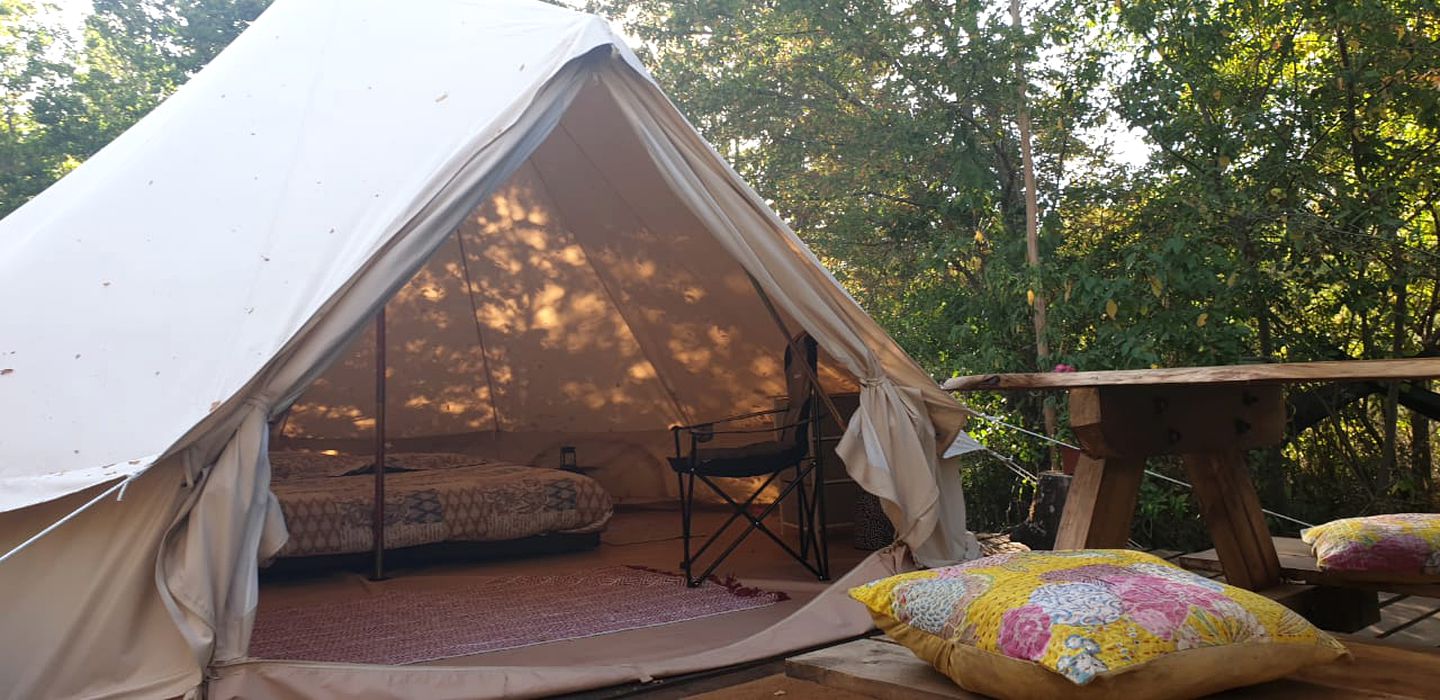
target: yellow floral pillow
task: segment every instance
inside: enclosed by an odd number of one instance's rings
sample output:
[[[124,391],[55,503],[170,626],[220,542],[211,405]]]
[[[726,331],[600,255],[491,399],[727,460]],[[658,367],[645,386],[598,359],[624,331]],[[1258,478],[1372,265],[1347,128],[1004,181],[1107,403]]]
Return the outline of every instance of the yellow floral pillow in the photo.
[[[1329,661],[1348,654],[1340,644],[1290,610],[1258,594],[1199,577],[1151,555],[1124,549],[1002,554],[944,568],[897,575],[852,589],[849,595],[867,606],[880,628],[968,690],[1001,698],[1188,698],[1283,677],[1307,665]]]
[[[1440,580],[1440,514],[1409,513],[1342,519],[1301,531],[1302,540],[1311,545],[1320,570],[1372,575],[1389,580]]]

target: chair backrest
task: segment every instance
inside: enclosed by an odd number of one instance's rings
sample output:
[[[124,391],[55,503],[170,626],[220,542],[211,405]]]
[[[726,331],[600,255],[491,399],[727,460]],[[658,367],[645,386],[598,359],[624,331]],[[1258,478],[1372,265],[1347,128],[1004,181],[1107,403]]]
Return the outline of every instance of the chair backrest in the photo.
[[[783,425],[791,425],[808,420],[811,416],[812,396],[811,391],[812,385],[811,376],[817,376],[818,346],[815,340],[807,333],[800,333],[793,345],[787,344],[784,356],[784,364],[787,380],[787,410],[784,415]],[[798,447],[807,444],[810,434],[810,425],[806,423],[797,427],[787,428],[781,432],[779,441],[787,445]],[[801,347],[805,354],[803,364],[795,358],[793,349],[796,345]],[[810,367],[807,373],[805,366]]]

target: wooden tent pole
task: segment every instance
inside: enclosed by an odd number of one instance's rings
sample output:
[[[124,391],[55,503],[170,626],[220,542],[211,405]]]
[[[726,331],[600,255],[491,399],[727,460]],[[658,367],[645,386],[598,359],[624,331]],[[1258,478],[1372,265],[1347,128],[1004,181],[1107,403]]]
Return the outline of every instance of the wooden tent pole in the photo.
[[[805,356],[804,350],[797,343],[769,296],[753,275],[746,274],[770,315],[786,339],[787,344],[796,357],[801,358]],[[848,429],[848,421],[843,418],[835,406],[832,399],[824,390],[819,380],[816,368],[811,368],[808,362],[801,361],[801,364],[825,406],[827,411],[840,429],[842,434]]]
[[[385,465],[386,455],[385,434],[385,417],[387,380],[386,371],[386,327],[385,310],[383,305],[375,316],[375,353],[376,359],[375,392],[374,495],[372,523],[373,570],[371,580],[384,580]]]

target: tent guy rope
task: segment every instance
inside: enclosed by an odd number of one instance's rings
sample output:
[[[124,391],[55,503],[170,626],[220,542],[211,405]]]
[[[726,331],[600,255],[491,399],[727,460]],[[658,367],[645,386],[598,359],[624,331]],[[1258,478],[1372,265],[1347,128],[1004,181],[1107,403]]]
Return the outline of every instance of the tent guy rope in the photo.
[[[110,495],[118,492],[116,501],[123,501],[124,493],[130,482],[144,472],[143,470],[126,477],[103,491],[92,499],[38,532],[0,556],[0,565],[52,532],[56,530],[85,511],[99,503]]]
[[[983,420],[1042,440],[1063,447],[1079,451],[1079,447],[1055,438],[1012,424],[997,417],[967,407],[965,409],[966,413]],[[1144,474],[1192,491],[1193,486],[1188,483],[1146,468]],[[1264,514],[1308,528],[1316,525],[1281,513],[1261,508]],[[986,447],[986,452],[1004,459],[1002,455]]]

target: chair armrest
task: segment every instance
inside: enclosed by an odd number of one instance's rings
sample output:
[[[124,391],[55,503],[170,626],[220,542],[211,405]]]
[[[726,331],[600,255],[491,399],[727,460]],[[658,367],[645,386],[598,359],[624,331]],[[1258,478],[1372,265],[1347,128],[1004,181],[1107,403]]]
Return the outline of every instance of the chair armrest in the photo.
[[[671,426],[671,430],[692,430],[721,423],[725,423],[734,422],[747,419],[784,412],[789,409],[770,409],[731,416],[689,425],[679,425]]]
[[[806,425],[817,421],[817,418],[812,417],[803,420],[778,426],[749,429],[711,430],[704,431],[704,435],[737,434],[765,433],[778,432],[791,428]],[[678,435],[679,430],[686,429],[690,432],[696,432],[685,427],[678,426],[671,429]],[[703,427],[710,424],[702,424],[694,427]]]

